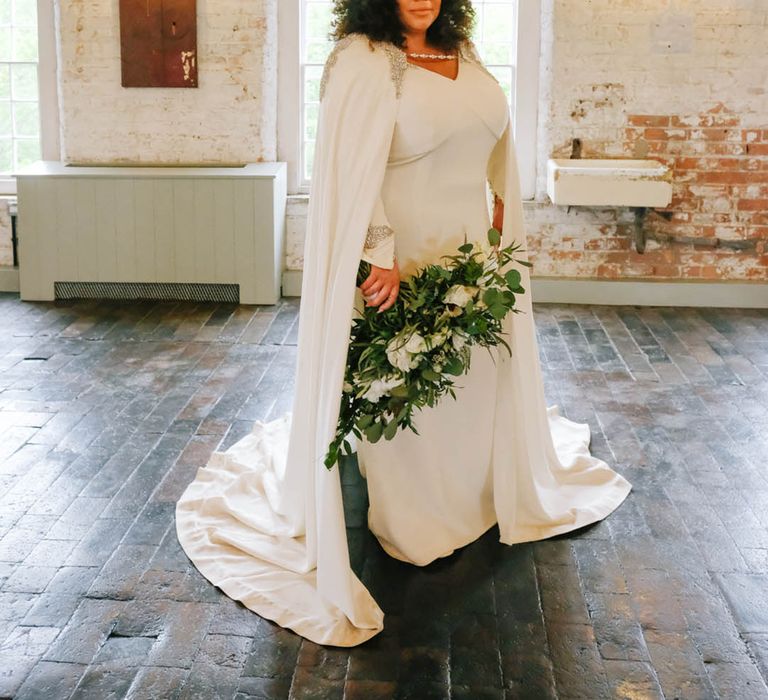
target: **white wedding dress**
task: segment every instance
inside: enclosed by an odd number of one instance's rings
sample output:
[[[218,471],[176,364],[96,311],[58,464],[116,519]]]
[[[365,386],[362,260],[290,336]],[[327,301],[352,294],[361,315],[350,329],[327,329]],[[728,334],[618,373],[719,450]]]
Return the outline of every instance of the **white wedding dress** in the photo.
[[[409,430],[399,431],[391,441],[357,442],[358,460],[369,491],[369,527],[389,555],[422,566],[473,541],[497,523],[504,543],[536,540],[570,531],[605,517],[623,501],[631,487],[626,480],[589,452],[590,428],[560,416],[556,407],[545,407],[529,290],[525,289],[519,314],[508,322],[513,358],[503,349],[473,348],[470,371],[457,379],[456,400],[446,395],[437,406],[416,414],[418,436]],[[503,163],[510,114],[503,90],[479,63],[462,56],[456,80],[409,63],[402,75],[402,90],[383,183],[370,225],[394,232],[365,250],[365,260],[386,264],[395,250],[402,277],[454,250],[465,240],[488,240],[490,187],[504,193],[504,183],[494,182],[494,164]],[[269,424],[256,423],[253,433],[223,453],[214,453],[177,504],[177,531],[184,549],[208,579],[252,609],[315,640],[344,645],[358,644],[377,631],[377,609],[366,597],[367,592],[351,572],[352,587],[333,602],[354,601],[345,611],[351,625],[324,597],[315,595],[318,584],[304,551],[315,546],[304,542],[303,532],[278,514],[289,422],[288,415]],[[511,242],[519,213],[507,202],[503,242]],[[323,517],[344,520],[336,500],[322,500]],[[323,575],[340,577],[326,591],[343,590],[346,581],[337,570]],[[355,307],[362,308],[362,295],[355,291]],[[347,610],[364,610],[355,621]],[[336,552],[341,563],[347,553]]]
[[[497,357],[505,349],[474,347],[469,372],[457,379],[457,398],[445,397],[437,406],[418,413],[415,422],[419,435],[404,429],[390,441],[358,442],[358,460],[369,491],[369,527],[389,555],[422,566],[478,538],[497,522],[493,483],[494,473],[516,471],[511,453],[495,449],[495,434],[508,433],[523,444],[527,437],[521,425],[496,423]],[[491,155],[510,119],[506,99],[499,86],[485,78],[477,64],[461,61],[455,80],[414,64],[407,72],[379,205],[375,211],[374,224],[392,227],[392,241],[381,241],[363,257],[388,267],[393,246],[403,277],[427,263],[439,263],[441,255],[454,253],[463,240],[486,241],[490,222],[485,181]],[[529,523],[516,540],[552,535],[572,518],[571,526],[592,510],[603,512],[602,502],[609,493],[614,504],[626,494],[628,484],[595,458],[588,459],[589,428],[559,416],[554,406],[549,411],[549,424],[560,461],[566,466],[557,498],[570,503],[564,511],[549,513],[543,522]],[[358,291],[356,307],[362,307],[363,299]],[[530,524],[540,529],[531,536]],[[525,524],[523,511],[517,521]]]

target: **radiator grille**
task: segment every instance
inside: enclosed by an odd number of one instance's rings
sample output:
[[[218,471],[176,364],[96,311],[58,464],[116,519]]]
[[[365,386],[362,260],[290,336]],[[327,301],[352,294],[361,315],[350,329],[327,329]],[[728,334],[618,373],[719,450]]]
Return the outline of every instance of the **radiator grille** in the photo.
[[[201,283],[164,283],[142,282],[76,282],[56,281],[54,285],[54,294],[56,299],[82,299],[86,298],[156,300],[203,301],[228,302],[239,303],[239,284]]]

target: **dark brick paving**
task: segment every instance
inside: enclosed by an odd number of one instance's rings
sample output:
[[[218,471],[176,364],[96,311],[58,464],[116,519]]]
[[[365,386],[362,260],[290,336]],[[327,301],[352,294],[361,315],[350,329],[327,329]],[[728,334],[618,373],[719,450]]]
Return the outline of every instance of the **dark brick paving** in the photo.
[[[478,700],[504,698],[768,698],[768,312],[616,307],[538,306],[537,318],[549,403],[559,403],[568,417],[591,424],[594,450],[633,482],[634,490],[623,506],[604,522],[562,538],[511,547],[498,544],[495,530],[451,557],[421,569],[387,558],[365,528],[365,486],[350,463],[343,470],[352,562],[387,614],[385,632],[351,651],[319,647],[258,617],[214,588],[192,567],[175,539],[174,503],[214,448],[224,449],[249,431],[253,420],[277,416],[289,407],[297,328],[297,302],[287,300],[275,307],[244,307],[224,304],[79,302],[25,303],[7,293],[0,298],[0,698],[62,698],[393,698]]]

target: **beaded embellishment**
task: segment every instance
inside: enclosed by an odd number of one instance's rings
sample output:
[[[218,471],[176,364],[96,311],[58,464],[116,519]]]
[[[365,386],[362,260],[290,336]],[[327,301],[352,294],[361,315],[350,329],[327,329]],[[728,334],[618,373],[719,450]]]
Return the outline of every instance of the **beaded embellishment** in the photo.
[[[350,45],[360,34],[355,33],[351,33],[336,42],[333,48],[330,52],[326,60],[322,74],[319,89],[319,100],[322,101],[330,74],[331,69],[336,62],[339,54],[342,50]]]
[[[363,33],[353,32],[338,40],[329,54],[325,64],[321,78],[318,98],[322,101],[331,70],[337,60],[339,53],[356,39],[364,38],[373,46],[381,49],[386,53],[390,66],[390,76],[395,86],[397,98],[401,96],[403,77],[408,66],[405,52],[389,42],[373,40]]]
[[[405,72],[409,65],[404,51],[395,45],[388,42],[375,42],[380,45],[387,54],[390,64],[390,74],[395,87],[397,97],[401,97],[403,79]]]
[[[363,33],[353,32],[338,40],[329,54],[322,73],[319,90],[319,99],[322,101],[331,70],[338,58],[339,53],[358,38],[364,38],[372,45],[381,49],[386,53],[390,66],[390,76],[394,84],[397,98],[401,97],[403,80],[406,70],[412,65],[407,61],[406,52],[392,42],[373,40]],[[472,63],[498,83],[498,79],[487,69],[480,58],[475,45],[470,39],[460,42],[458,49],[460,58]]]
[[[369,225],[364,245],[364,249],[371,249],[377,246],[382,241],[394,235],[394,231],[389,225]]]

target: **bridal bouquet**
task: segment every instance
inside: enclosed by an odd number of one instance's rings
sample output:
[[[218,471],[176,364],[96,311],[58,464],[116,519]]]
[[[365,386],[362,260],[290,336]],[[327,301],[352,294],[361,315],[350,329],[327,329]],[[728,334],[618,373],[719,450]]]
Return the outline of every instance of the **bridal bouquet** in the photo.
[[[340,411],[335,436],[324,459],[325,466],[330,469],[340,461],[342,445],[348,455],[353,452],[347,437],[351,431],[358,439],[363,436],[371,442],[393,438],[399,428],[409,428],[418,434],[412,422],[414,412],[426,406],[432,407],[448,392],[455,399],[454,379],[469,370],[471,346],[504,346],[511,356],[511,350],[502,337],[502,319],[511,311],[517,312],[515,295],[524,293],[519,270],[504,268],[510,261],[530,266],[529,262],[515,259],[512,254],[522,246],[516,243],[500,249],[500,232],[492,227],[488,232],[488,246],[466,242],[458,248],[458,254],[443,256],[445,265],[429,264],[402,282],[396,303],[384,313],[377,313],[377,307],[364,307],[361,317],[354,319],[351,331]],[[357,286],[368,277],[370,265],[363,261],[358,272]]]

